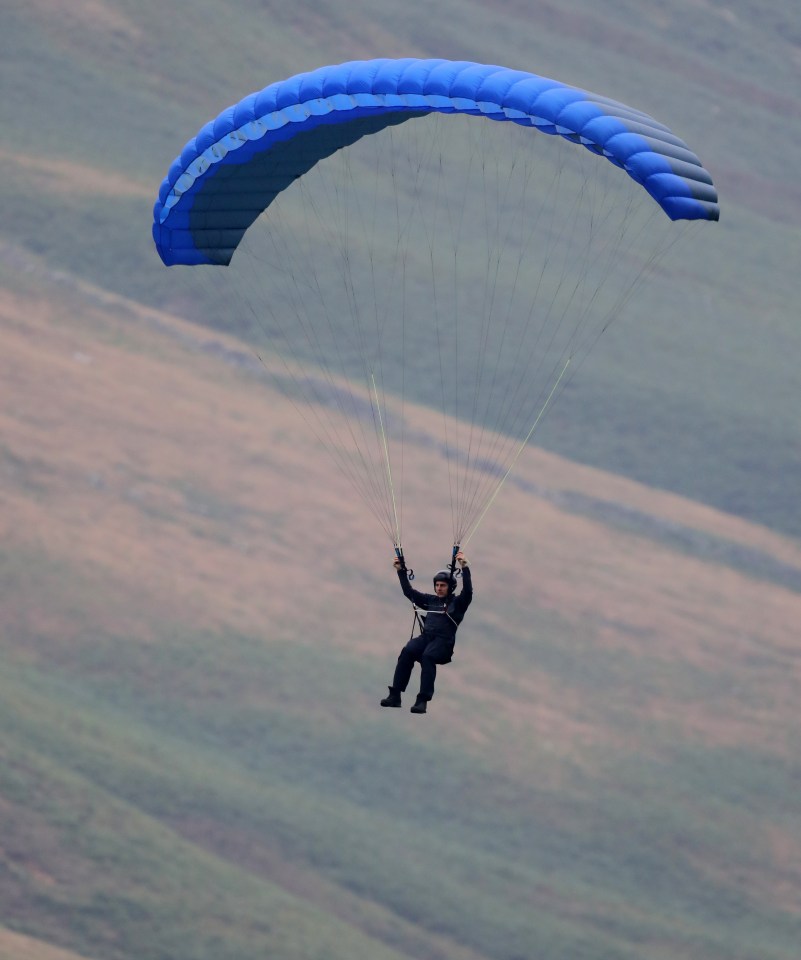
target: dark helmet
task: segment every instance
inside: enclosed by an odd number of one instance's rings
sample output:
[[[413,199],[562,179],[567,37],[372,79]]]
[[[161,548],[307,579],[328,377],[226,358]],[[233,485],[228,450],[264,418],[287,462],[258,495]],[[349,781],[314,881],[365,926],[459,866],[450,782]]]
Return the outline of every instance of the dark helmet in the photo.
[[[447,569],[441,569],[434,575],[433,579],[434,585],[438,582],[444,582],[448,584],[449,589],[453,590],[456,585],[456,581],[451,570]]]

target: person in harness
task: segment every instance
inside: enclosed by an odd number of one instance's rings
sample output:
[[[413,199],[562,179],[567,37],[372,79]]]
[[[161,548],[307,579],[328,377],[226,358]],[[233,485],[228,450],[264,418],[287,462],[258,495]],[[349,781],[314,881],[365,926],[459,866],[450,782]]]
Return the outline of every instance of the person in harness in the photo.
[[[401,695],[407,688],[415,661],[421,664],[420,691],[411,709],[412,713],[425,713],[428,701],[433,698],[437,665],[450,663],[453,654],[456,632],[473,597],[471,574],[467,559],[459,550],[454,558],[461,570],[462,588],[459,594],[455,594],[456,581],[452,569],[439,570],[434,576],[434,594],[426,594],[411,588],[408,572],[402,557],[397,557],[394,562],[403,593],[413,604],[415,609],[415,623],[420,626],[420,633],[409,640],[400,653],[388,696],[381,700],[381,707],[401,707]]]

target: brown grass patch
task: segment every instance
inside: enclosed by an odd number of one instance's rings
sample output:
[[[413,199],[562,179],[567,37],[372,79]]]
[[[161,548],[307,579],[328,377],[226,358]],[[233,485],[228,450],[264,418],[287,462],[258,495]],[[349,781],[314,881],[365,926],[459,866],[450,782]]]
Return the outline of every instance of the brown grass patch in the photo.
[[[150,199],[152,195],[152,186],[136,183],[124,175],[106,172],[84,164],[70,162],[62,158],[55,160],[44,157],[16,152],[0,147],[0,161],[7,168],[15,168],[24,173],[28,183],[44,193],[61,194],[79,194],[106,197],[114,196]]]
[[[143,36],[141,28],[120,9],[119,5],[105,0],[70,0],[69,4],[58,0],[26,0],[26,5],[37,13],[41,21],[54,36],[63,36],[77,30],[102,37],[112,34],[130,41],[140,41]]]
[[[83,956],[68,950],[62,949],[46,942],[0,927],[0,960],[84,960]]]

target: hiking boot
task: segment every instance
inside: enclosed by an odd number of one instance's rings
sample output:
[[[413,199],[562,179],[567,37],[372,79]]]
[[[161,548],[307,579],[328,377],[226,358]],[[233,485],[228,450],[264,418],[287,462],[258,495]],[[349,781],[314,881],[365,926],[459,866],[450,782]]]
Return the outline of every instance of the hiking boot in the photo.
[[[419,695],[418,696],[415,703],[410,709],[410,712],[420,714],[426,713],[427,707],[427,699]]]
[[[389,686],[389,695],[380,701],[380,705],[383,707],[390,707],[401,708],[401,692]]]

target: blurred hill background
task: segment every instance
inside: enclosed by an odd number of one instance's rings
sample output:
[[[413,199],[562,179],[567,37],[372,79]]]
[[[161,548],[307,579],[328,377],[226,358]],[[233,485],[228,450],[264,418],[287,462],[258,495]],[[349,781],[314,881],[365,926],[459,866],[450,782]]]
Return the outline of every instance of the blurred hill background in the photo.
[[[525,960],[797,960],[801,938],[801,828],[799,722],[801,559],[798,277],[801,195],[793,176],[801,134],[801,18],[795,4],[709,3],[445,3],[372,4],[156,3],[145,0],[11,0],[0,15],[2,110],[0,545],[0,958],[415,958]],[[161,266],[150,239],[151,207],[169,163],[192,132],[246,92],[323,63],[375,56],[438,56],[504,63],[605,93],[657,115],[697,149],[721,192],[722,220],[696,239],[692,260],[676,261],[604,337],[525,455],[471,549],[478,595],[428,717],[376,708],[409,625],[382,537],[290,406],[270,385],[228,323],[219,325],[186,277]],[[440,456],[420,405],[407,494],[419,531],[435,530],[448,496],[427,484]],[[442,563],[441,544],[417,539],[408,550],[421,571]]]

